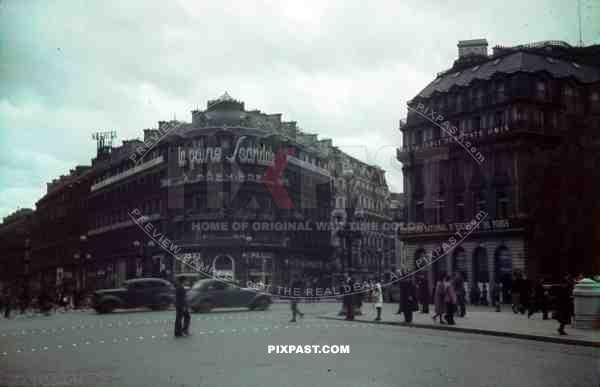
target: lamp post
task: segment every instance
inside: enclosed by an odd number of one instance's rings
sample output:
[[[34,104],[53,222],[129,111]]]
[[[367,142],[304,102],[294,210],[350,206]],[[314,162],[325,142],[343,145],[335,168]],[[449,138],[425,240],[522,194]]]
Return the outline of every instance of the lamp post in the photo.
[[[242,235],[242,240],[244,240],[246,245],[245,250],[244,248],[243,256],[245,259],[246,272],[245,275],[245,283],[249,282],[248,281],[250,269],[249,268],[249,247],[253,239],[252,235],[246,234],[248,235]]]
[[[378,276],[377,278],[379,282],[381,279],[382,270],[383,262],[383,258],[382,253],[383,251],[381,247],[378,247],[377,250],[377,262],[378,272],[377,270]]]
[[[338,236],[345,241],[346,257],[346,267],[345,269],[351,276],[352,272],[352,250],[353,242],[361,237],[361,232],[352,228],[352,223],[355,217],[355,205],[354,201],[351,197],[351,189],[350,184],[353,177],[353,171],[350,169],[346,169],[343,174],[346,188],[345,192],[347,205],[345,209],[346,217],[346,222],[343,228],[338,231]]]

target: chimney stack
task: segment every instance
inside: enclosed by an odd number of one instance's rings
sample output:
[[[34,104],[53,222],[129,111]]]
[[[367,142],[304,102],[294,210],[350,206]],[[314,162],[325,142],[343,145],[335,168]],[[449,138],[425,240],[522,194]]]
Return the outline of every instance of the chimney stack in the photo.
[[[458,54],[459,59],[471,56],[482,56],[487,57],[488,55],[487,51],[488,43],[486,39],[474,39],[470,40],[463,40],[458,42]]]

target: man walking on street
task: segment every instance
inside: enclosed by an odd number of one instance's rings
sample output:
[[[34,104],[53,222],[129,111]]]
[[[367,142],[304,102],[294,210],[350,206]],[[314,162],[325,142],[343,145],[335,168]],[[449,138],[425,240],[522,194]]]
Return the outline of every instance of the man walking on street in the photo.
[[[492,300],[492,304],[495,308],[496,312],[500,312],[501,310],[500,296],[501,290],[501,286],[500,282],[497,278],[492,286],[491,292]]]
[[[375,303],[375,307],[377,311],[377,316],[375,320],[376,321],[381,321],[381,315],[383,304],[383,293],[381,284],[379,280],[378,280],[375,286],[374,299]]]
[[[466,292],[464,284],[464,280],[461,273],[454,273],[454,279],[453,284],[455,292],[457,297],[458,311],[458,317],[465,317],[466,313]]]
[[[548,319],[547,301],[547,293],[544,287],[543,283],[543,279],[540,279],[536,284],[533,293],[534,298],[532,303],[530,303],[530,307],[528,313],[528,319],[534,314],[539,311],[542,311],[543,319],[546,320]]]
[[[291,318],[290,322],[296,322],[296,315],[298,314],[301,318],[305,315],[299,311],[298,306],[299,298],[292,296],[291,300],[292,320]],[[302,281],[300,281],[299,277],[296,277],[292,284],[291,285],[292,290],[292,294],[296,294],[296,289],[298,289],[298,294],[302,294]]]
[[[346,316],[345,320],[349,320],[350,321],[354,320],[354,312],[355,302],[353,292],[353,287],[354,283],[351,277],[348,275],[346,282],[344,286],[344,294],[343,299],[344,307],[346,312]]]
[[[176,294],[175,305],[176,309],[175,328],[175,332],[174,333],[175,337],[189,336],[190,315],[187,302],[186,295],[186,291],[183,285],[183,278],[179,278],[176,287]],[[182,325],[182,318],[183,320],[183,328]]]
[[[404,315],[404,322],[408,324],[412,323],[413,315],[413,311],[418,310],[417,293],[416,287],[411,280],[407,279],[401,280],[400,303],[403,315]]]

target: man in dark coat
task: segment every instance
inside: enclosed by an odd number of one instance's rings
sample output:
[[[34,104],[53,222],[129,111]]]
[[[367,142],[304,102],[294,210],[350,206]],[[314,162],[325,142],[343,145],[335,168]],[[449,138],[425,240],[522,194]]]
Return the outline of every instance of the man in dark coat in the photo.
[[[568,335],[564,330],[565,325],[571,324],[571,319],[573,312],[573,301],[572,297],[573,287],[573,282],[569,275],[564,279],[557,296],[557,311],[556,315],[559,325],[558,331],[560,335]]]
[[[430,294],[430,290],[426,278],[421,277],[418,282],[418,299],[422,306],[421,311],[424,314],[429,313]]]
[[[355,300],[353,296],[353,290],[354,282],[352,278],[348,276],[345,283],[343,287],[344,292],[343,301],[344,307],[346,312],[346,316],[345,320],[354,320],[354,312]]]
[[[458,315],[460,317],[465,317],[466,313],[466,292],[464,286],[464,280],[460,272],[455,273],[452,281],[455,291],[457,297]]]
[[[536,284],[533,290],[533,301],[530,305],[528,313],[528,319],[534,314],[539,311],[541,311],[543,315],[543,319],[546,320],[548,319],[547,301],[546,291],[543,285],[543,279],[540,279]]]
[[[189,336],[189,328],[191,316],[190,315],[186,297],[186,291],[183,285],[183,278],[179,278],[176,285],[176,297],[175,302],[176,314],[174,332],[175,337]],[[183,327],[182,324],[182,319],[183,321]]]
[[[409,279],[405,279],[401,281],[400,296],[400,304],[404,317],[405,323],[412,323],[413,315],[413,311],[418,310],[417,297],[417,293],[416,288],[413,282]]]
[[[298,307],[299,297],[295,296],[292,296],[291,301],[292,318],[289,322],[296,322],[296,315],[300,315],[301,318],[305,315],[299,311]],[[291,285],[291,291],[292,295],[296,293],[296,289],[298,289],[297,293],[302,295],[303,283],[298,276],[297,276]]]

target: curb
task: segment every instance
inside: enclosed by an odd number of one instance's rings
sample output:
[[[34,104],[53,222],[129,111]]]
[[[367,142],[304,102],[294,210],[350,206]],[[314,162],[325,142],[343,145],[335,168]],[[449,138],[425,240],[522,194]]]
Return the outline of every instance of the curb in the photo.
[[[354,323],[360,323],[380,325],[401,326],[411,328],[421,328],[434,330],[449,331],[464,333],[468,333],[492,336],[503,337],[561,344],[600,348],[600,341],[595,341],[575,339],[552,337],[535,335],[500,331],[494,331],[475,328],[468,328],[452,326],[453,327],[414,323],[408,324],[401,322],[382,321],[380,322],[360,320],[353,320]],[[326,316],[317,316],[321,319],[344,321],[344,319]]]

